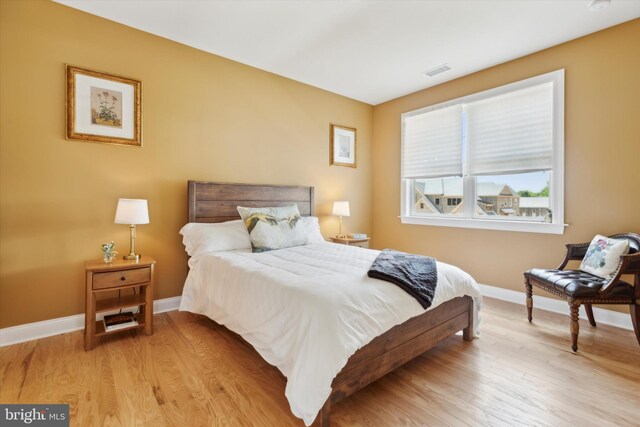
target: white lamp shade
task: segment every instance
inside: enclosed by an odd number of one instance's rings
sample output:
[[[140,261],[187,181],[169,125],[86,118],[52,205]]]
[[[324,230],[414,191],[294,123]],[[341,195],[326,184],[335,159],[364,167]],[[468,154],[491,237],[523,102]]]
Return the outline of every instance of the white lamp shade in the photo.
[[[115,218],[115,224],[148,224],[149,222],[148,207],[147,200],[143,199],[126,199],[120,198],[118,202]]]
[[[333,206],[333,215],[346,217],[350,216],[350,212],[349,203],[348,201],[334,201]]]

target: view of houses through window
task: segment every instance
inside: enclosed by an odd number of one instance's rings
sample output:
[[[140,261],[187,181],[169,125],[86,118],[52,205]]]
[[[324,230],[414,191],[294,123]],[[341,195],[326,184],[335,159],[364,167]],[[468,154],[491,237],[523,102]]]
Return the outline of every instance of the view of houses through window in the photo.
[[[497,219],[504,217],[515,219],[521,218],[529,221],[552,222],[552,213],[550,208],[549,189],[550,171],[544,171],[505,175],[481,176],[475,177],[476,195],[475,217],[491,217]],[[463,177],[446,177],[444,178],[416,179],[414,183],[415,197],[415,213],[420,214],[451,215],[462,215],[464,207],[463,196]]]

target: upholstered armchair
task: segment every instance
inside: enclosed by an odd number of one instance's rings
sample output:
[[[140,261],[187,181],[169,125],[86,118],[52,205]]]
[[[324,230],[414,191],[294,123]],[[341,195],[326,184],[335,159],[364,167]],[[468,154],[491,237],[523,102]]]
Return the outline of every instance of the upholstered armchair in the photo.
[[[579,306],[583,303],[590,323],[594,328],[596,324],[591,304],[629,304],[632,322],[637,340],[640,345],[640,235],[635,233],[623,233],[609,236],[614,239],[627,239],[629,243],[629,254],[621,256],[616,270],[612,277],[606,279],[578,270],[564,270],[570,260],[583,260],[590,243],[567,244],[566,257],[556,269],[547,270],[535,268],[524,273],[526,290],[526,302],[529,322],[531,322],[533,305],[532,292],[533,285],[561,297],[568,301],[571,321],[570,328],[572,343],[572,348],[574,352],[578,349],[577,343],[579,330]],[[633,285],[621,280],[621,275],[634,275]]]

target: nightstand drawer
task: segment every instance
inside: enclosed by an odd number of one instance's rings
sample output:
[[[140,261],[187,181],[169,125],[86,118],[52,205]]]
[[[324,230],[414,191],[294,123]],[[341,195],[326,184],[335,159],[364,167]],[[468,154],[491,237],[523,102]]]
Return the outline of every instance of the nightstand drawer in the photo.
[[[151,269],[147,267],[142,268],[110,272],[100,273],[94,273],[93,278],[93,289],[103,289],[149,282],[151,279]]]

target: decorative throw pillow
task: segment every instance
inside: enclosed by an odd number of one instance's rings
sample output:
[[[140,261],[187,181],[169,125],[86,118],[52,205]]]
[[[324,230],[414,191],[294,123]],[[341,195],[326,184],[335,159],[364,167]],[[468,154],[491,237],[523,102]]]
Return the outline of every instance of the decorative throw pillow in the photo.
[[[629,242],[625,239],[613,239],[600,235],[596,235],[590,244],[580,266],[580,270],[594,275],[600,277],[607,279],[611,278],[614,274],[618,265],[619,261],[621,255],[628,254],[629,250]]]
[[[295,246],[305,245],[307,241],[308,227],[304,227],[300,225],[301,216],[296,205],[282,207],[250,208],[238,206],[237,209],[249,234],[252,245],[253,252],[261,252]]]

